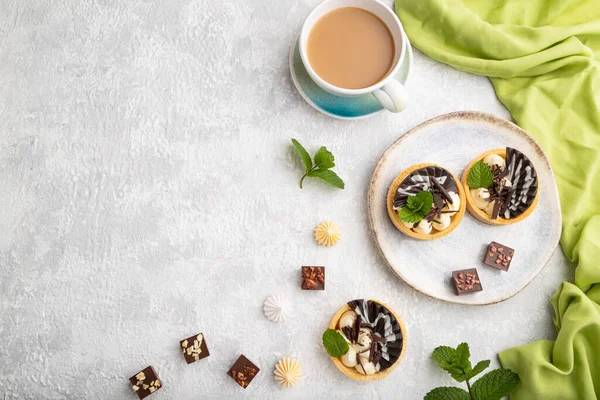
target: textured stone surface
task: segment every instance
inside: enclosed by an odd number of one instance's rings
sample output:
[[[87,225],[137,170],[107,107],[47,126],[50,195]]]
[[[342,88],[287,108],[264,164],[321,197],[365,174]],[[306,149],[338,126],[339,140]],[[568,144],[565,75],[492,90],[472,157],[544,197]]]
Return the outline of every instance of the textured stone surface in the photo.
[[[474,359],[489,358],[506,347],[554,336],[548,299],[562,280],[571,278],[571,268],[559,252],[527,289],[504,303],[478,308],[448,304],[422,296],[398,280],[384,264],[369,233],[366,206],[367,184],[379,155],[402,133],[428,118],[454,110],[475,109],[508,117],[487,79],[456,71],[416,52],[414,70],[408,88],[414,100],[402,115],[380,115],[358,122],[337,121],[314,112],[294,90],[287,68],[288,49],[309,9],[319,0],[293,2],[190,0],[155,1],[66,1],[0,0],[0,201],[4,208],[0,216],[0,367],[0,396],[4,399],[134,399],[127,377],[152,363],[165,384],[155,399],[232,398],[391,398],[401,392],[408,398],[419,398],[432,387],[452,383],[429,356],[434,346],[469,341]],[[337,372],[318,342],[331,316],[346,300],[370,296],[387,302],[401,315],[407,326],[410,346],[406,358],[389,379],[360,385]],[[293,135],[312,151],[322,144],[333,150],[348,188],[340,192],[312,180],[299,190],[300,167],[288,142]],[[296,356],[303,366],[305,381],[284,392],[274,382],[271,371],[281,356]],[[211,357],[188,367],[179,353],[178,340],[202,330],[211,346]],[[245,393],[224,373],[242,352],[263,370]],[[300,292],[297,276],[302,263],[327,266],[327,291]],[[264,319],[261,308],[266,295],[281,292],[294,307],[291,318],[279,325]],[[315,246],[311,229],[324,218],[338,222],[344,234],[341,243],[330,249]]]

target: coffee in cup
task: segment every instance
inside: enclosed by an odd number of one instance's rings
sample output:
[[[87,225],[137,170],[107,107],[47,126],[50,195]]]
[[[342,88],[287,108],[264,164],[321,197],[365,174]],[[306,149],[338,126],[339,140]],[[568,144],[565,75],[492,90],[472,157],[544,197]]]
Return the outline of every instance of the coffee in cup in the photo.
[[[316,73],[323,79],[334,86],[350,89],[362,89],[373,85],[385,78],[393,67],[395,54],[395,45],[393,36],[386,24],[379,17],[364,9],[356,7],[341,7],[328,12],[317,20],[309,34],[307,44],[307,51],[310,64]]]

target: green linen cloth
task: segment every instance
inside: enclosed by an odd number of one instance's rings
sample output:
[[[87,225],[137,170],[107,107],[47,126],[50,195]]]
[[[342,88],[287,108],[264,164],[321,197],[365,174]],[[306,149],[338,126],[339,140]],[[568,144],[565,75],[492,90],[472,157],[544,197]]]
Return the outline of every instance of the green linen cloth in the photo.
[[[551,300],[555,310],[554,322],[558,331],[556,342],[543,340],[504,351],[499,354],[502,365],[520,374],[521,382],[512,399],[598,399],[600,395],[600,0],[396,0],[396,11],[410,39],[415,46],[433,58],[462,70],[490,77],[498,97],[508,109],[516,122],[539,142],[551,161],[559,188],[563,217],[562,247],[567,257],[576,263],[575,284],[563,282]]]

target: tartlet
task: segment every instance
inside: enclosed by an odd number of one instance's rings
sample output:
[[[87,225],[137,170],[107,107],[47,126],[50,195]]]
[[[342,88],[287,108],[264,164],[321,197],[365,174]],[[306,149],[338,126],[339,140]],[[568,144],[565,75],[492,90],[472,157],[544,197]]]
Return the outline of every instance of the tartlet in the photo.
[[[430,163],[420,163],[412,166],[400,173],[392,183],[388,191],[387,200],[387,208],[391,221],[401,232],[410,237],[421,240],[431,240],[440,238],[447,235],[457,227],[464,216],[466,205],[464,190],[457,177],[443,167]],[[398,211],[405,205],[408,196],[416,194],[420,191],[430,191],[435,191],[434,197],[436,201],[429,215],[422,219],[431,221],[443,214],[433,212],[437,210],[450,216],[450,223],[442,230],[432,228],[429,233],[421,233],[414,230],[417,224],[411,227],[403,222],[398,215]],[[433,185],[432,178],[436,179],[438,183],[442,180],[441,186],[454,197],[454,205],[450,204]],[[436,208],[439,201],[443,201],[444,206],[441,211]],[[415,178],[426,180],[416,183],[411,180]],[[453,211],[445,210],[448,206],[452,207]],[[398,190],[404,187],[402,193]],[[456,198],[459,203],[456,208]]]
[[[385,378],[396,368],[406,353],[407,339],[406,329],[401,319],[388,305],[376,300],[357,299],[349,302],[337,311],[331,320],[329,328],[339,331],[349,342],[349,340],[340,327],[341,318],[346,314],[353,311],[362,317],[359,323],[362,329],[371,327],[372,333],[371,339],[375,336],[380,339],[383,335],[386,328],[388,333],[385,340],[385,357],[381,355],[384,351],[380,341],[372,340],[371,344],[377,348],[380,354],[375,373],[367,374],[360,373],[355,367],[346,366],[340,358],[332,357],[333,364],[346,376],[359,381],[373,381]],[[361,357],[357,355],[357,362],[360,363]],[[384,314],[383,318],[378,318],[379,314]],[[374,365],[376,363],[368,361]],[[375,320],[379,323],[374,324]],[[367,318],[363,319],[366,314]]]
[[[539,180],[533,164],[524,154],[517,150],[508,147],[506,148],[492,149],[481,154],[472,161],[465,169],[461,177],[461,182],[465,190],[467,210],[476,218],[486,224],[499,226],[513,224],[521,221],[528,217],[534,210],[539,202]],[[481,160],[492,169],[494,176],[494,182],[490,188],[482,190],[487,192],[490,204],[484,209],[477,206],[477,202],[482,203],[483,199],[478,192],[472,193],[472,190],[476,191],[481,189],[471,189],[468,182],[469,174],[474,165]],[[499,164],[489,165],[494,156],[502,158],[504,167],[500,168]],[[498,201],[497,211],[493,209]],[[490,189],[495,193],[490,196]],[[486,209],[490,210],[490,214],[486,213]],[[480,196],[476,200],[474,196]],[[494,218],[496,211],[498,215]]]

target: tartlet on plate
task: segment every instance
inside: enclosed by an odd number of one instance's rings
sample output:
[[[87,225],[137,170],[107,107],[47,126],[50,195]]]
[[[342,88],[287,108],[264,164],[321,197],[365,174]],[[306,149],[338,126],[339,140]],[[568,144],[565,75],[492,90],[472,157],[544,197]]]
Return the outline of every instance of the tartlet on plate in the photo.
[[[346,366],[342,359],[349,365],[350,351],[341,357],[332,357],[333,364],[346,376],[359,381],[373,381],[385,378],[396,368],[406,353],[407,337],[406,329],[401,319],[389,306],[377,300],[358,299],[349,302],[337,311],[329,325],[329,329],[337,330],[348,341],[350,350],[354,349],[357,366]],[[356,346],[370,347],[369,354],[364,352],[356,353]]]
[[[457,227],[464,216],[466,205],[464,190],[457,177],[444,168],[432,163],[422,163],[411,166],[397,176],[390,186],[387,197],[387,208],[391,221],[401,232],[410,237],[421,240],[431,240],[440,238],[447,235]],[[408,198],[428,191],[432,193],[434,201],[430,212],[417,223],[402,221],[399,215],[401,208],[407,205]]]
[[[529,158],[519,151],[508,147],[486,151],[474,159],[465,169],[461,178],[461,182],[465,190],[467,210],[476,218],[487,224],[499,226],[520,222],[531,214],[539,202],[539,182],[535,168]],[[493,178],[491,186],[487,187],[471,187],[469,183],[469,176],[474,167],[479,162],[484,164],[491,170]]]

